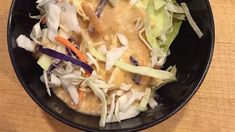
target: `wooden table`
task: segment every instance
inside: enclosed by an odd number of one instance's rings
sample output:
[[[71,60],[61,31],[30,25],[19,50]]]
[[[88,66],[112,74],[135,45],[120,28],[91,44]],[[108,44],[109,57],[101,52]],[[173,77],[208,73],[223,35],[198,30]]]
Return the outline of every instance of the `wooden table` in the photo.
[[[234,16],[235,8],[235,0],[210,0],[212,6],[215,19],[216,31],[216,40],[214,56],[209,72],[204,82],[199,90],[189,103],[185,107],[172,117],[160,124],[145,131],[172,132],[195,132],[199,131],[208,132],[208,131],[215,132],[230,132],[235,131],[235,14]],[[56,120],[39,108],[26,93],[19,82],[12,68],[7,49],[7,41],[6,32],[7,16],[11,0],[0,0],[0,56],[1,60],[0,69],[0,131],[26,131],[33,132],[31,131],[48,132],[67,132],[79,131]]]

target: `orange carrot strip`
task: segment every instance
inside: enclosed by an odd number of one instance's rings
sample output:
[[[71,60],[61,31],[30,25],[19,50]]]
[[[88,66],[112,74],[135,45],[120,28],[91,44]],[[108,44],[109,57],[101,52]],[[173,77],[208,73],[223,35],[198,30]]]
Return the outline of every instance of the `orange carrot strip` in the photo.
[[[78,56],[76,57],[80,57],[78,58],[83,62],[87,63],[87,57],[78,50],[71,42],[64,38],[60,36],[56,36],[55,39],[57,41],[64,45],[71,50]]]

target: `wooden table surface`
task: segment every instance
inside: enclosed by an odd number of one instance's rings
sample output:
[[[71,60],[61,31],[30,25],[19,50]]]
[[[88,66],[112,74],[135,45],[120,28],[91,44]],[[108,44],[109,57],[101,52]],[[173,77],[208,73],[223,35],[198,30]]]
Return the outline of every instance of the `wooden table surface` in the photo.
[[[210,0],[214,15],[216,28],[216,40],[213,60],[208,74],[204,82],[197,93],[187,105],[176,114],[164,122],[144,131],[173,132],[195,132],[199,131],[206,132],[210,131],[213,132],[235,132],[235,14],[234,16],[235,8],[235,0]],[[35,131],[42,132],[76,132],[77,130],[66,125],[58,121],[46,113],[36,105],[23,89],[14,72],[9,57],[7,47],[6,32],[7,16],[11,0],[0,0],[0,56],[1,60],[0,69],[0,131],[8,131],[31,132]]]

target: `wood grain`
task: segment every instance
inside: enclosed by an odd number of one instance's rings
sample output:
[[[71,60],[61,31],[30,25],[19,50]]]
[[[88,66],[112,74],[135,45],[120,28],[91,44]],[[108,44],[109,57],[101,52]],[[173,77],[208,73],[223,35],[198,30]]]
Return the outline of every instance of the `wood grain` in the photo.
[[[149,129],[145,130],[145,132],[155,131],[164,132],[195,132],[199,131],[214,132],[231,132],[235,131],[235,55],[235,0],[211,0],[210,2],[212,6],[215,19],[216,31],[216,43],[214,57],[208,74],[204,82],[199,90],[189,103],[181,110],[176,114],[162,123]],[[80,131],[61,123],[50,116],[38,107],[25,92],[15,75],[9,59],[6,38],[6,32],[7,16],[11,0],[0,0],[0,56],[1,60],[0,69],[0,131],[27,132],[39,132],[43,131],[50,132],[75,132]]]

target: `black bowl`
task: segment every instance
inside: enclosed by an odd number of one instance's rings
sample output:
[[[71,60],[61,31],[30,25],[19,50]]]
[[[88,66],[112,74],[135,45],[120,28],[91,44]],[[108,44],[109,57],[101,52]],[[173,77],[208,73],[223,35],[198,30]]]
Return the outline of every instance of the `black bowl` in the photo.
[[[132,119],[127,120],[120,123],[108,124],[103,129],[98,126],[99,118],[85,115],[77,113],[70,109],[60,100],[56,96],[48,97],[45,86],[40,82],[39,78],[42,73],[41,68],[37,65],[35,60],[32,56],[32,54],[16,46],[16,38],[21,34],[29,35],[33,25],[37,22],[29,18],[28,13],[39,14],[36,8],[35,0],[13,0],[9,15],[8,26],[8,44],[9,52],[12,64],[19,79],[26,91],[38,105],[48,113],[57,119],[73,127],[89,131],[135,131],[147,128],[157,124],[171,116],[184,106],[196,92],[205,77],[209,67],[212,57],[214,45],[214,24],[211,9],[208,0],[183,0],[178,2],[185,1],[188,5],[194,19],[204,34],[203,38],[199,39],[186,20],[182,26],[180,32],[171,47],[171,54],[168,58],[165,67],[176,64],[178,70],[177,75],[178,81],[167,85],[163,87],[156,92],[159,96],[157,99],[160,106],[152,110],[149,110]]]

